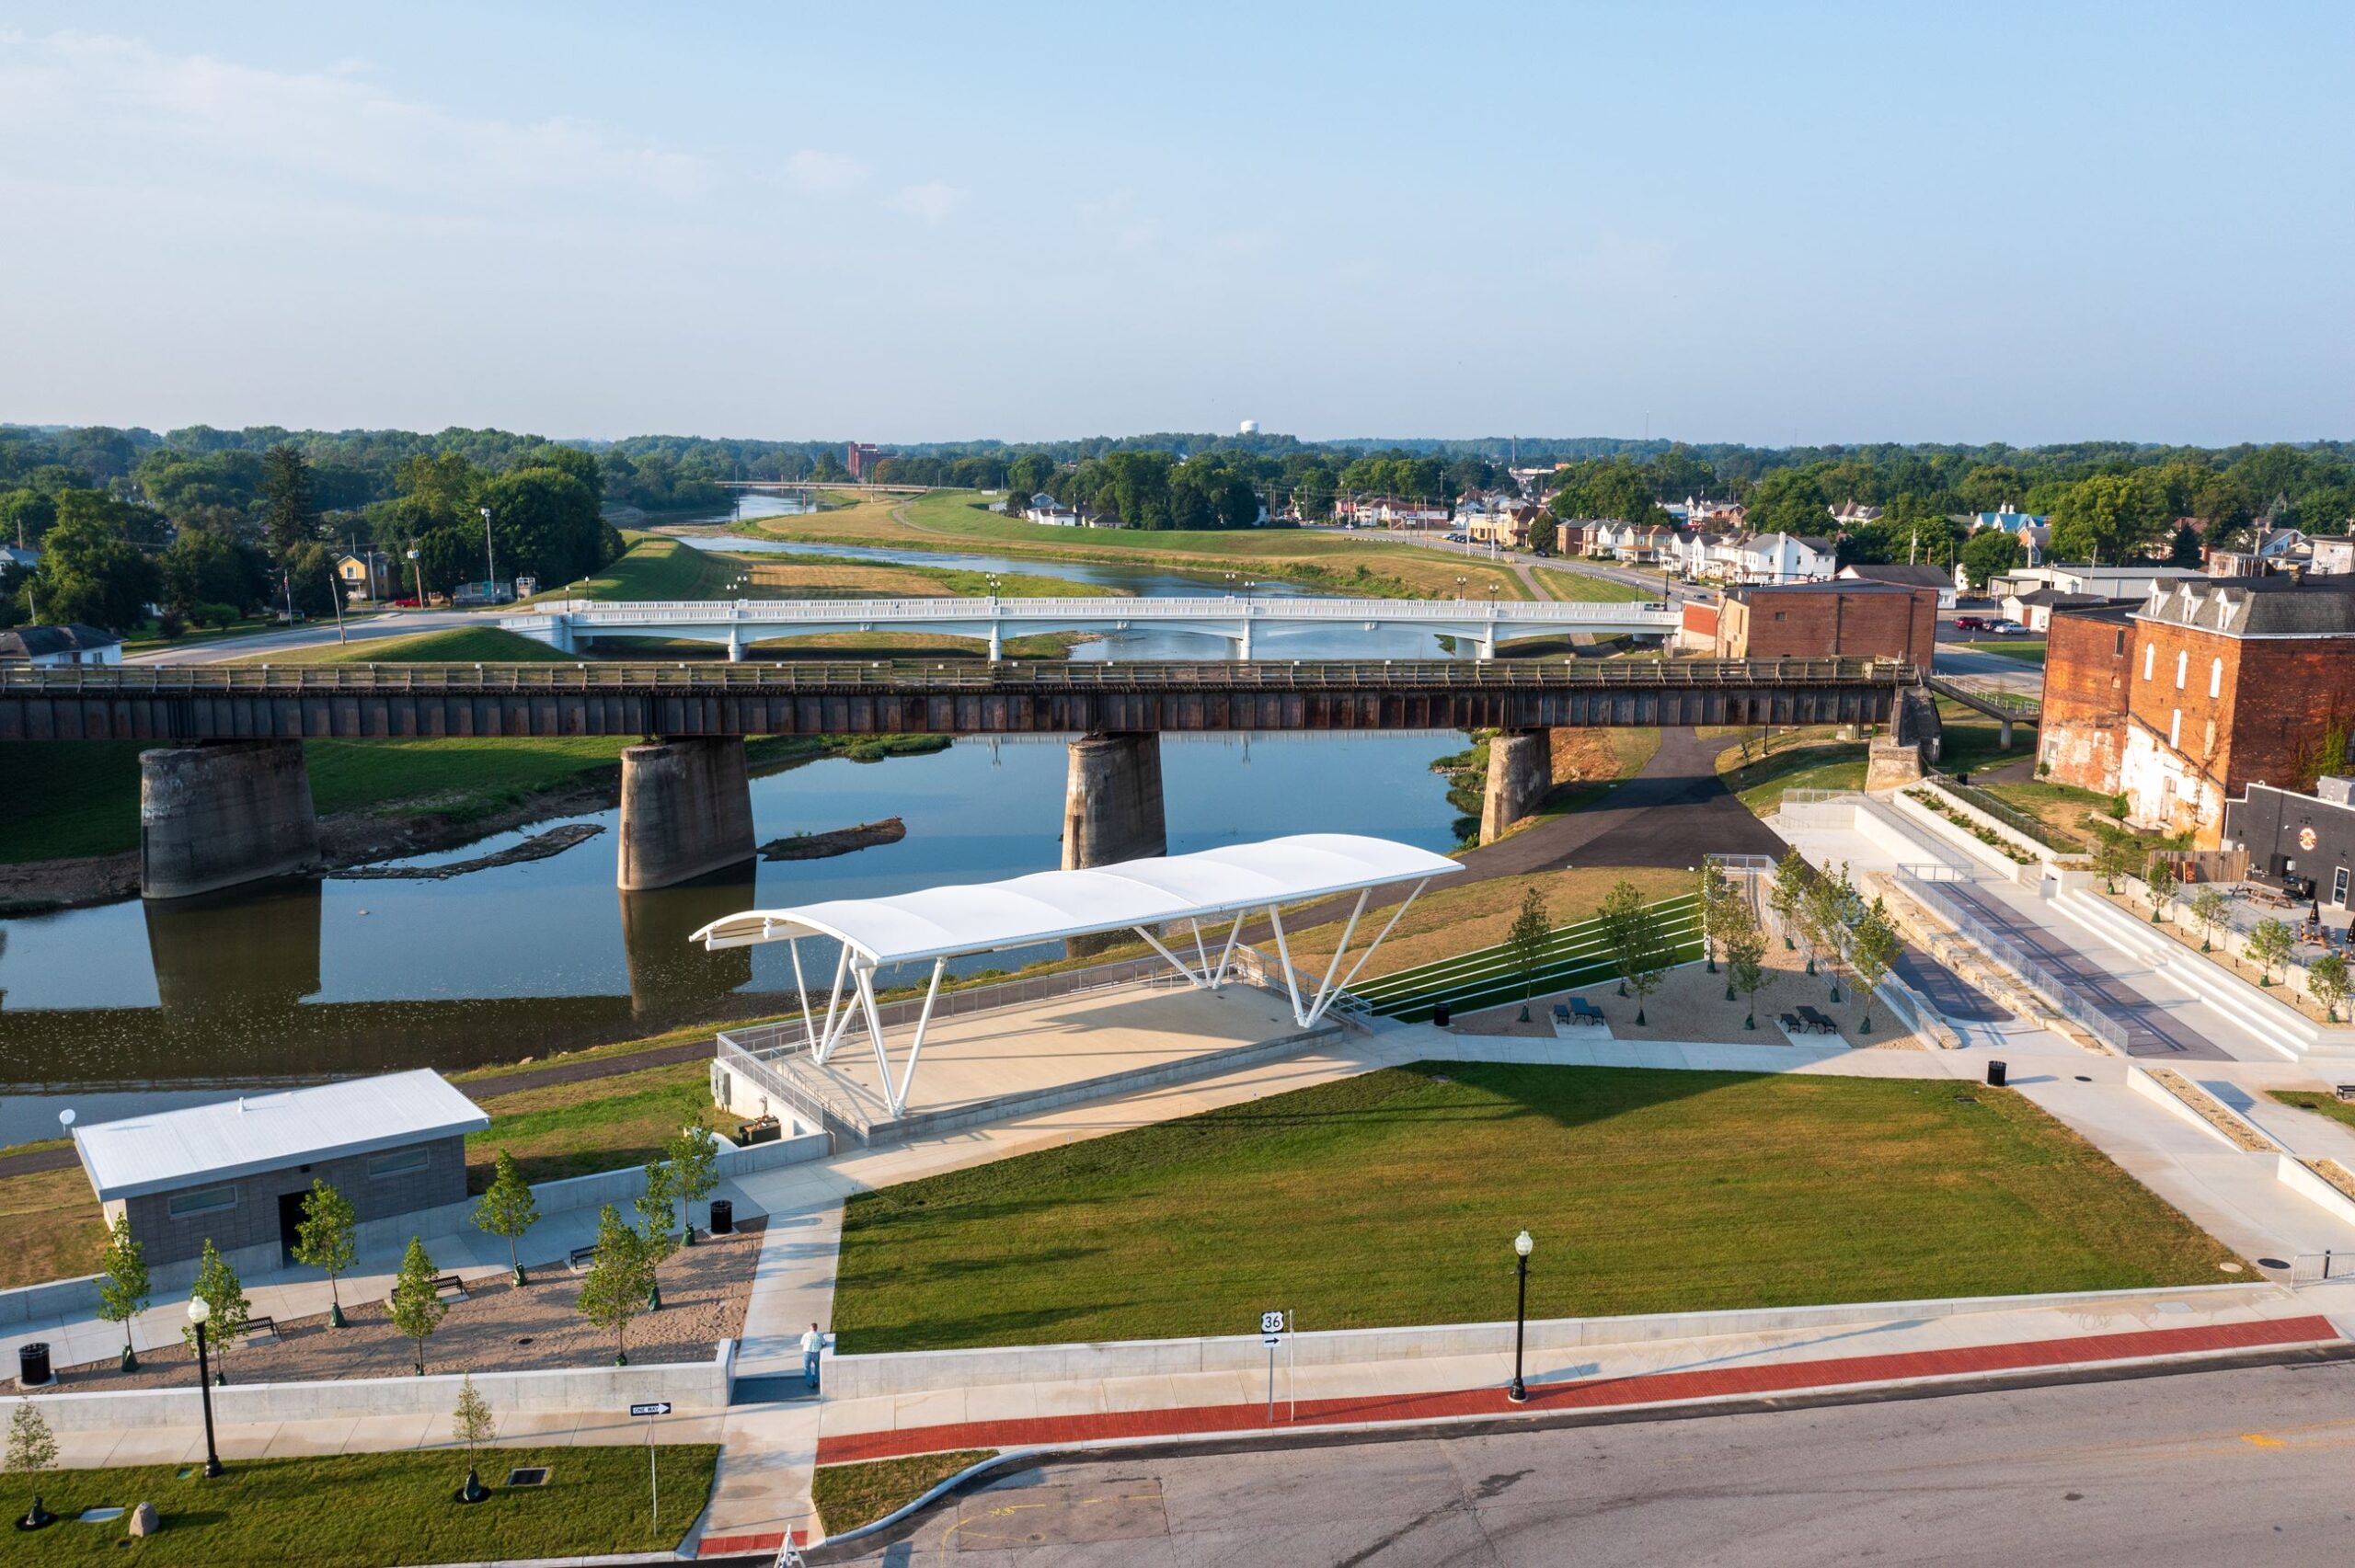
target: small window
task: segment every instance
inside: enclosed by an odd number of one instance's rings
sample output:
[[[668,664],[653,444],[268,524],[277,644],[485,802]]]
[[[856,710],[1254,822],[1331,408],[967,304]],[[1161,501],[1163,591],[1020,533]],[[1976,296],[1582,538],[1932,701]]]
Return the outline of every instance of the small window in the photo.
[[[430,1150],[420,1148],[396,1150],[371,1158],[368,1163],[368,1174],[373,1179],[406,1173],[425,1168],[430,1162]]]
[[[168,1215],[176,1219],[235,1207],[237,1202],[237,1192],[234,1185],[191,1191],[171,1196],[167,1201]]]
[[[1774,612],[1773,619],[1776,622],[1784,622],[1786,618],[1786,612],[1778,611]]]
[[[2223,662],[2220,657],[2212,660],[2210,676],[2208,695],[2212,699],[2220,697],[2223,675]]]
[[[2342,864],[2334,871],[2330,903],[2342,907],[2346,906],[2349,887],[2349,868]]]
[[[2180,750],[2181,709],[2173,710],[2170,727],[2170,747]]]
[[[2113,650],[2114,656],[2123,658],[2127,652],[2127,633],[2121,628],[2116,632]]]
[[[2181,690],[2185,688],[2188,677],[2188,650],[2179,650],[2176,669],[2175,682],[2177,689]]]
[[[2142,677],[2146,681],[2154,678],[2155,664],[2155,644],[2146,642],[2143,647],[2144,657],[2143,661]]]

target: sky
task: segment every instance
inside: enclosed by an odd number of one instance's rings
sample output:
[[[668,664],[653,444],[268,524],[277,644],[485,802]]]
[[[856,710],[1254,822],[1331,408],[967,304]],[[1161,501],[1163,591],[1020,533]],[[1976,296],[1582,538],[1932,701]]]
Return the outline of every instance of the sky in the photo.
[[[1235,6],[682,4],[120,5],[13,0],[0,7],[0,419],[40,423],[511,429],[574,438],[661,433],[909,442],[1231,429],[1244,418],[1301,437],[1593,435],[1755,442],[2306,440],[2355,433],[2355,118],[2346,110],[2355,8],[2345,4],[1674,4]]]

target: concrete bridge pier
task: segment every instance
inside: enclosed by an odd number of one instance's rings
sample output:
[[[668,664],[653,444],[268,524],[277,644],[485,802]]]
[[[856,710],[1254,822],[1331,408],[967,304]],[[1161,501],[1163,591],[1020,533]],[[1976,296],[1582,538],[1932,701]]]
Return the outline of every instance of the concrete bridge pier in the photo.
[[[741,735],[650,740],[623,750],[617,885],[625,892],[668,887],[709,874],[750,858],[755,851],[745,746]]]
[[[989,662],[993,664],[1002,662],[1004,658],[1004,642],[1001,624],[994,617],[989,624],[987,657]]]
[[[1093,733],[1070,744],[1062,861],[1063,869],[1084,869],[1128,860],[1166,854],[1167,847],[1160,749],[1155,733]],[[1113,933],[1072,939],[1065,944],[1071,956],[1085,956],[1121,942],[1125,933]]]
[[[2014,742],[2014,720],[2007,715],[1999,719],[1999,749],[2007,751],[2012,749]]]
[[[143,898],[172,898],[204,893],[250,881],[308,871],[319,862],[319,841],[301,740],[236,740],[141,752],[141,888]]]
[[[1479,841],[1484,845],[1497,841],[1516,822],[1536,811],[1552,787],[1550,730],[1500,731],[1489,740],[1488,776],[1482,808]]]

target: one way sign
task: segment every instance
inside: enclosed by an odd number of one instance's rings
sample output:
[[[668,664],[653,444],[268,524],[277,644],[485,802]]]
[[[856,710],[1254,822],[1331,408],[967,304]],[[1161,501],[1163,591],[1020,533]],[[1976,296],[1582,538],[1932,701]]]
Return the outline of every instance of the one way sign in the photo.
[[[629,1406],[629,1414],[633,1417],[649,1417],[671,1414],[672,1405],[668,1401],[660,1402],[636,1403]]]

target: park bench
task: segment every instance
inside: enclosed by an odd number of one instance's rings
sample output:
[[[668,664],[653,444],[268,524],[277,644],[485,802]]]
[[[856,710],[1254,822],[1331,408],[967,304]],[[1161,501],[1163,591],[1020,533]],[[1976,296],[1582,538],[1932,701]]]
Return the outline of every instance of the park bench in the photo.
[[[1552,1020],[1557,1024],[1567,1024],[1572,1021],[1572,1014],[1570,1010],[1566,1004],[1557,1002],[1552,1009]]]
[[[1607,1023],[1603,1011],[1585,998],[1569,998],[1569,1007],[1572,1020],[1582,1024],[1599,1025]]]
[[[598,1250],[594,1243],[571,1249],[568,1260],[569,1270],[577,1274],[585,1272],[595,1259]]]
[[[1789,1012],[1779,1014],[1778,1023],[1786,1032],[1794,1034],[1807,1031],[1807,1027],[1798,1017]]]
[[[255,1316],[248,1318],[239,1332],[239,1337],[250,1339],[265,1333],[273,1342],[279,1341],[281,1336],[273,1316]]]
[[[438,1297],[446,1293],[453,1293],[460,1299],[469,1299],[469,1294],[461,1276],[454,1273],[439,1276],[433,1282],[433,1289]]]
[[[2336,1099],[2342,1103],[2355,1103],[2355,1084],[2341,1083],[2335,1086],[2334,1092]]]
[[[1833,1020],[1809,1005],[1801,1004],[1797,1010],[1809,1032],[1837,1034],[1837,1025]]]

